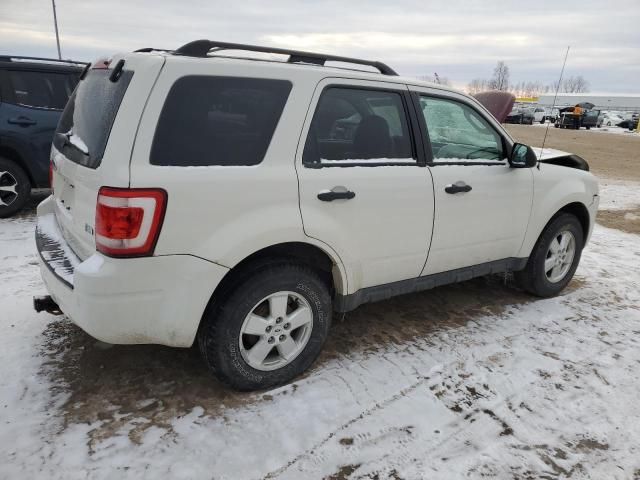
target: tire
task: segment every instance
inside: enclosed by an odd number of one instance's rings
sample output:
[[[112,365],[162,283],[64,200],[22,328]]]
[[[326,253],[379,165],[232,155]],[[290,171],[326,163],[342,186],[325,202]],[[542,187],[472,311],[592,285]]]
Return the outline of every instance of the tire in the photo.
[[[31,187],[31,183],[25,171],[13,161],[0,156],[0,218],[6,218],[12,216],[21,210],[30,198]]]
[[[584,234],[581,224],[573,214],[561,213],[552,219],[545,228],[537,242],[529,258],[524,270],[515,272],[516,283],[524,290],[539,297],[549,297],[554,296],[561,292],[571,280],[579,263],[584,242]],[[546,272],[545,263],[550,260],[549,254],[553,255],[550,249],[552,242],[557,241],[565,232],[569,232],[573,237],[574,245],[574,253],[566,271],[560,279],[553,280],[553,270]],[[562,274],[562,268],[557,272]]]
[[[316,271],[303,265],[281,262],[264,264],[242,281],[227,294],[222,295],[224,299],[221,305],[208,308],[198,333],[198,343],[205,362],[211,371],[224,383],[237,390],[246,391],[270,388],[288,382],[306,370],[317,358],[326,340],[331,322],[332,308],[328,285]],[[288,319],[294,319],[293,315],[299,309],[308,309],[306,315],[310,314],[311,322],[287,331]],[[286,294],[285,309],[288,313],[276,318],[269,297],[274,298],[275,305]],[[281,351],[290,341],[298,342],[299,349],[289,361],[282,356]],[[263,345],[256,352],[266,352],[258,369],[252,362],[253,347]],[[244,333],[245,325],[252,325],[251,320],[258,317],[260,335]],[[287,342],[279,343],[285,336]],[[279,366],[277,362],[286,362]],[[262,326],[266,327],[262,334]]]
[[[543,118],[540,122],[541,124],[545,124],[545,119]]]
[[[585,130],[590,130],[591,127],[589,126],[584,127],[587,129]]]

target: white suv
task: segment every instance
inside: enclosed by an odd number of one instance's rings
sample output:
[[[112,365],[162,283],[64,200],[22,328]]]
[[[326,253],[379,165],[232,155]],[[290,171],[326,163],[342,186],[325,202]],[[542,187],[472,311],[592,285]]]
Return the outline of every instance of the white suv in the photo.
[[[400,77],[382,63],[309,53],[200,40],[170,52],[147,49],[94,64],[84,75],[65,110],[51,150],[53,194],[39,205],[36,236],[43,278],[50,296],[35,299],[36,310],[61,311],[93,337],[114,344],[159,344],[188,348],[197,340],[205,361],[221,380],[240,390],[264,388],[288,381],[311,366],[326,340],[333,311],[347,312],[365,303],[493,273],[514,271],[522,288],[539,296],[557,295],[571,280],[595,221],[599,187],[581,157],[556,152],[540,162],[530,147],[515,143],[491,114],[473,98],[442,86]],[[285,55],[285,60],[223,56],[229,50]],[[362,70],[326,66],[326,62],[351,63]]]

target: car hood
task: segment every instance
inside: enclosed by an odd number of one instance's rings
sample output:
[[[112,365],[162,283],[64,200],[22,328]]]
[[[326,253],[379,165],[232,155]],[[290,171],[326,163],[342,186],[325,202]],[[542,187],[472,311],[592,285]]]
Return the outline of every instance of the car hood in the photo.
[[[580,156],[559,150],[548,148],[532,147],[532,149],[541,163],[551,164],[588,171],[589,171],[589,164]]]

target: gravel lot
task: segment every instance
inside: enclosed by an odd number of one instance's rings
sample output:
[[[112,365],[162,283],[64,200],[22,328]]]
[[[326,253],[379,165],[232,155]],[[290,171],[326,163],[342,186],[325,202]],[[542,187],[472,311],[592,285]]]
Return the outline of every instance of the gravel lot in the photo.
[[[255,478],[406,479],[427,478],[640,478],[640,370],[640,240],[637,228],[640,199],[640,138],[602,133],[550,130],[547,146],[582,154],[603,179],[601,221],[612,229],[598,224],[573,282],[559,298],[539,300],[514,290],[503,277],[489,277],[368,305],[335,320],[326,350],[311,371],[291,385],[257,394],[238,394],[221,387],[204,369],[196,351],[152,346],[112,346],[97,342],[62,317],[34,313],[31,308],[31,295],[43,293],[33,239],[34,207],[16,219],[0,220],[0,449],[0,478],[181,478],[234,479]],[[545,129],[526,126],[508,127],[516,138],[539,147]]]

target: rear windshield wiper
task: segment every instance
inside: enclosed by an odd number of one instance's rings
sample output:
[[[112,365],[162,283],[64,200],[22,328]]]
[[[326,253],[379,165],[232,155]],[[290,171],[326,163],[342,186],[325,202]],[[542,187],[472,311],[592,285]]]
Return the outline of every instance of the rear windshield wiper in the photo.
[[[67,146],[71,147],[85,156],[89,156],[88,148],[79,136],[73,134],[71,130],[65,133],[59,132],[55,134],[55,139],[61,144],[61,148],[67,147]]]

